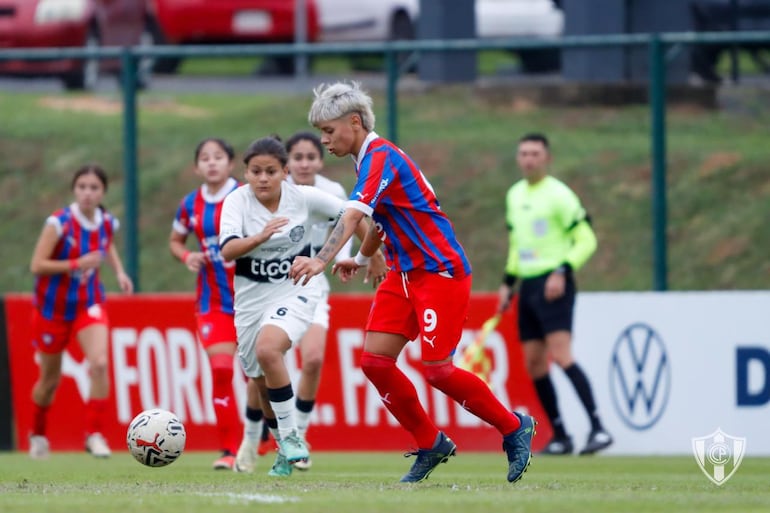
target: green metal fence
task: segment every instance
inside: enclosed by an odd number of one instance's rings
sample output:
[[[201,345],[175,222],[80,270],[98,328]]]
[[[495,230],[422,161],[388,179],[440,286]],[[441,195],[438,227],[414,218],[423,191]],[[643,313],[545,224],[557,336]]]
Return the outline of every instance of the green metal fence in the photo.
[[[199,46],[169,46],[87,49],[83,48],[11,49],[0,50],[0,60],[117,59],[122,60],[121,77],[124,113],[123,126],[125,180],[126,270],[138,286],[140,282],[138,230],[138,182],[137,159],[138,144],[137,109],[137,75],[138,61],[143,58],[196,57],[253,57],[376,54],[384,55],[385,61],[388,138],[396,142],[398,138],[398,107],[397,86],[400,75],[398,55],[407,52],[449,52],[462,51],[631,47],[648,47],[649,77],[648,84],[651,126],[650,145],[652,172],[651,188],[653,247],[653,290],[668,289],[666,159],[666,60],[670,50],[685,45],[770,43],[770,31],[745,31],[741,32],[698,32],[569,36],[547,40],[512,38],[489,40],[470,39],[402,41],[348,44],[302,44]]]

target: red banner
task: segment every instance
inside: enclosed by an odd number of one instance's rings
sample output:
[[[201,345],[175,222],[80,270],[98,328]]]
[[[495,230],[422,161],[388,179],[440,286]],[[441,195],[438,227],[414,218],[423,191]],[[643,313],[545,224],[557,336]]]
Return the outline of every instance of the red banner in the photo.
[[[104,435],[114,450],[125,447],[125,434],[129,421],[142,410],[158,407],[174,411],[187,428],[187,449],[216,450],[218,444],[214,426],[215,416],[210,397],[211,384],[208,360],[195,339],[194,296],[154,294],[127,296],[110,295],[107,305],[111,326],[110,362],[111,390],[114,423]],[[331,297],[331,317],[324,370],[308,437],[314,450],[405,450],[415,445],[409,435],[398,425],[383,406],[376,390],[369,384],[358,365],[364,338],[363,329],[370,305],[371,295],[341,295]],[[511,409],[530,412],[540,421],[534,449],[542,449],[552,433],[525,369],[512,315],[508,314],[487,340],[486,349],[493,360],[492,387],[499,399]],[[5,299],[15,426],[18,450],[27,450],[32,417],[30,394],[38,373],[30,337],[31,299],[30,295],[6,295]],[[421,401],[437,424],[464,450],[499,451],[501,439],[495,430],[428,385],[420,372],[420,347],[410,342],[399,360],[399,366],[416,385]],[[63,359],[62,381],[50,411],[48,436],[53,450],[78,450],[83,448],[83,399],[88,393],[88,369],[77,343],[71,343]],[[483,323],[494,311],[497,297],[493,294],[473,295],[469,318],[455,358],[458,362],[465,346],[471,342]],[[298,376],[299,354],[292,350],[286,358],[295,383]],[[245,387],[242,375],[234,379],[240,406],[244,405]]]

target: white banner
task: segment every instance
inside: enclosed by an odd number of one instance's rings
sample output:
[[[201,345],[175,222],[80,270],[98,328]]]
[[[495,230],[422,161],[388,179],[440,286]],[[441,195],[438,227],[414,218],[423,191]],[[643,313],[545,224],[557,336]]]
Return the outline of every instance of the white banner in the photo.
[[[745,455],[770,455],[770,329],[770,291],[747,292],[579,293],[576,305],[573,345],[576,360],[589,376],[602,420],[616,441],[607,453],[620,454],[691,454],[693,439],[711,434],[718,429],[735,437],[746,438]],[[570,382],[556,365],[551,368],[565,425],[579,451],[585,443],[590,427],[587,416]]]

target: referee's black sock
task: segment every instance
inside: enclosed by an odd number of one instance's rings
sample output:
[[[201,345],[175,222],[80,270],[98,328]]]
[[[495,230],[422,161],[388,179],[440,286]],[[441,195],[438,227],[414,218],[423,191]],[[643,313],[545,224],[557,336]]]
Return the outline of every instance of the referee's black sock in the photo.
[[[534,382],[537,394],[553,428],[554,432],[554,438],[563,439],[567,437],[559,412],[555,390],[549,374],[546,374],[545,376],[535,379]]]
[[[602,430],[603,428],[600,420],[598,414],[592,391],[591,386],[586,375],[576,362],[569,367],[563,370],[572,383],[590,419],[592,431]]]

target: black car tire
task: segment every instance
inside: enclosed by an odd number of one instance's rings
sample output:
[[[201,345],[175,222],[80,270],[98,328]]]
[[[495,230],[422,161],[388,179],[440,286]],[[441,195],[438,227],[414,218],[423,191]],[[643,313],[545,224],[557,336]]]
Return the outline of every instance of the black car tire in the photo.
[[[181,57],[162,57],[154,60],[152,69],[155,73],[164,74],[176,74],[183,60]],[[154,44],[159,45],[169,44],[158,22],[154,18],[150,18],[147,23],[147,27],[153,36]]]
[[[521,50],[517,52],[521,61],[521,65],[522,71],[529,73],[545,73],[558,71],[561,67],[561,53],[559,49],[552,49],[535,49]]]

